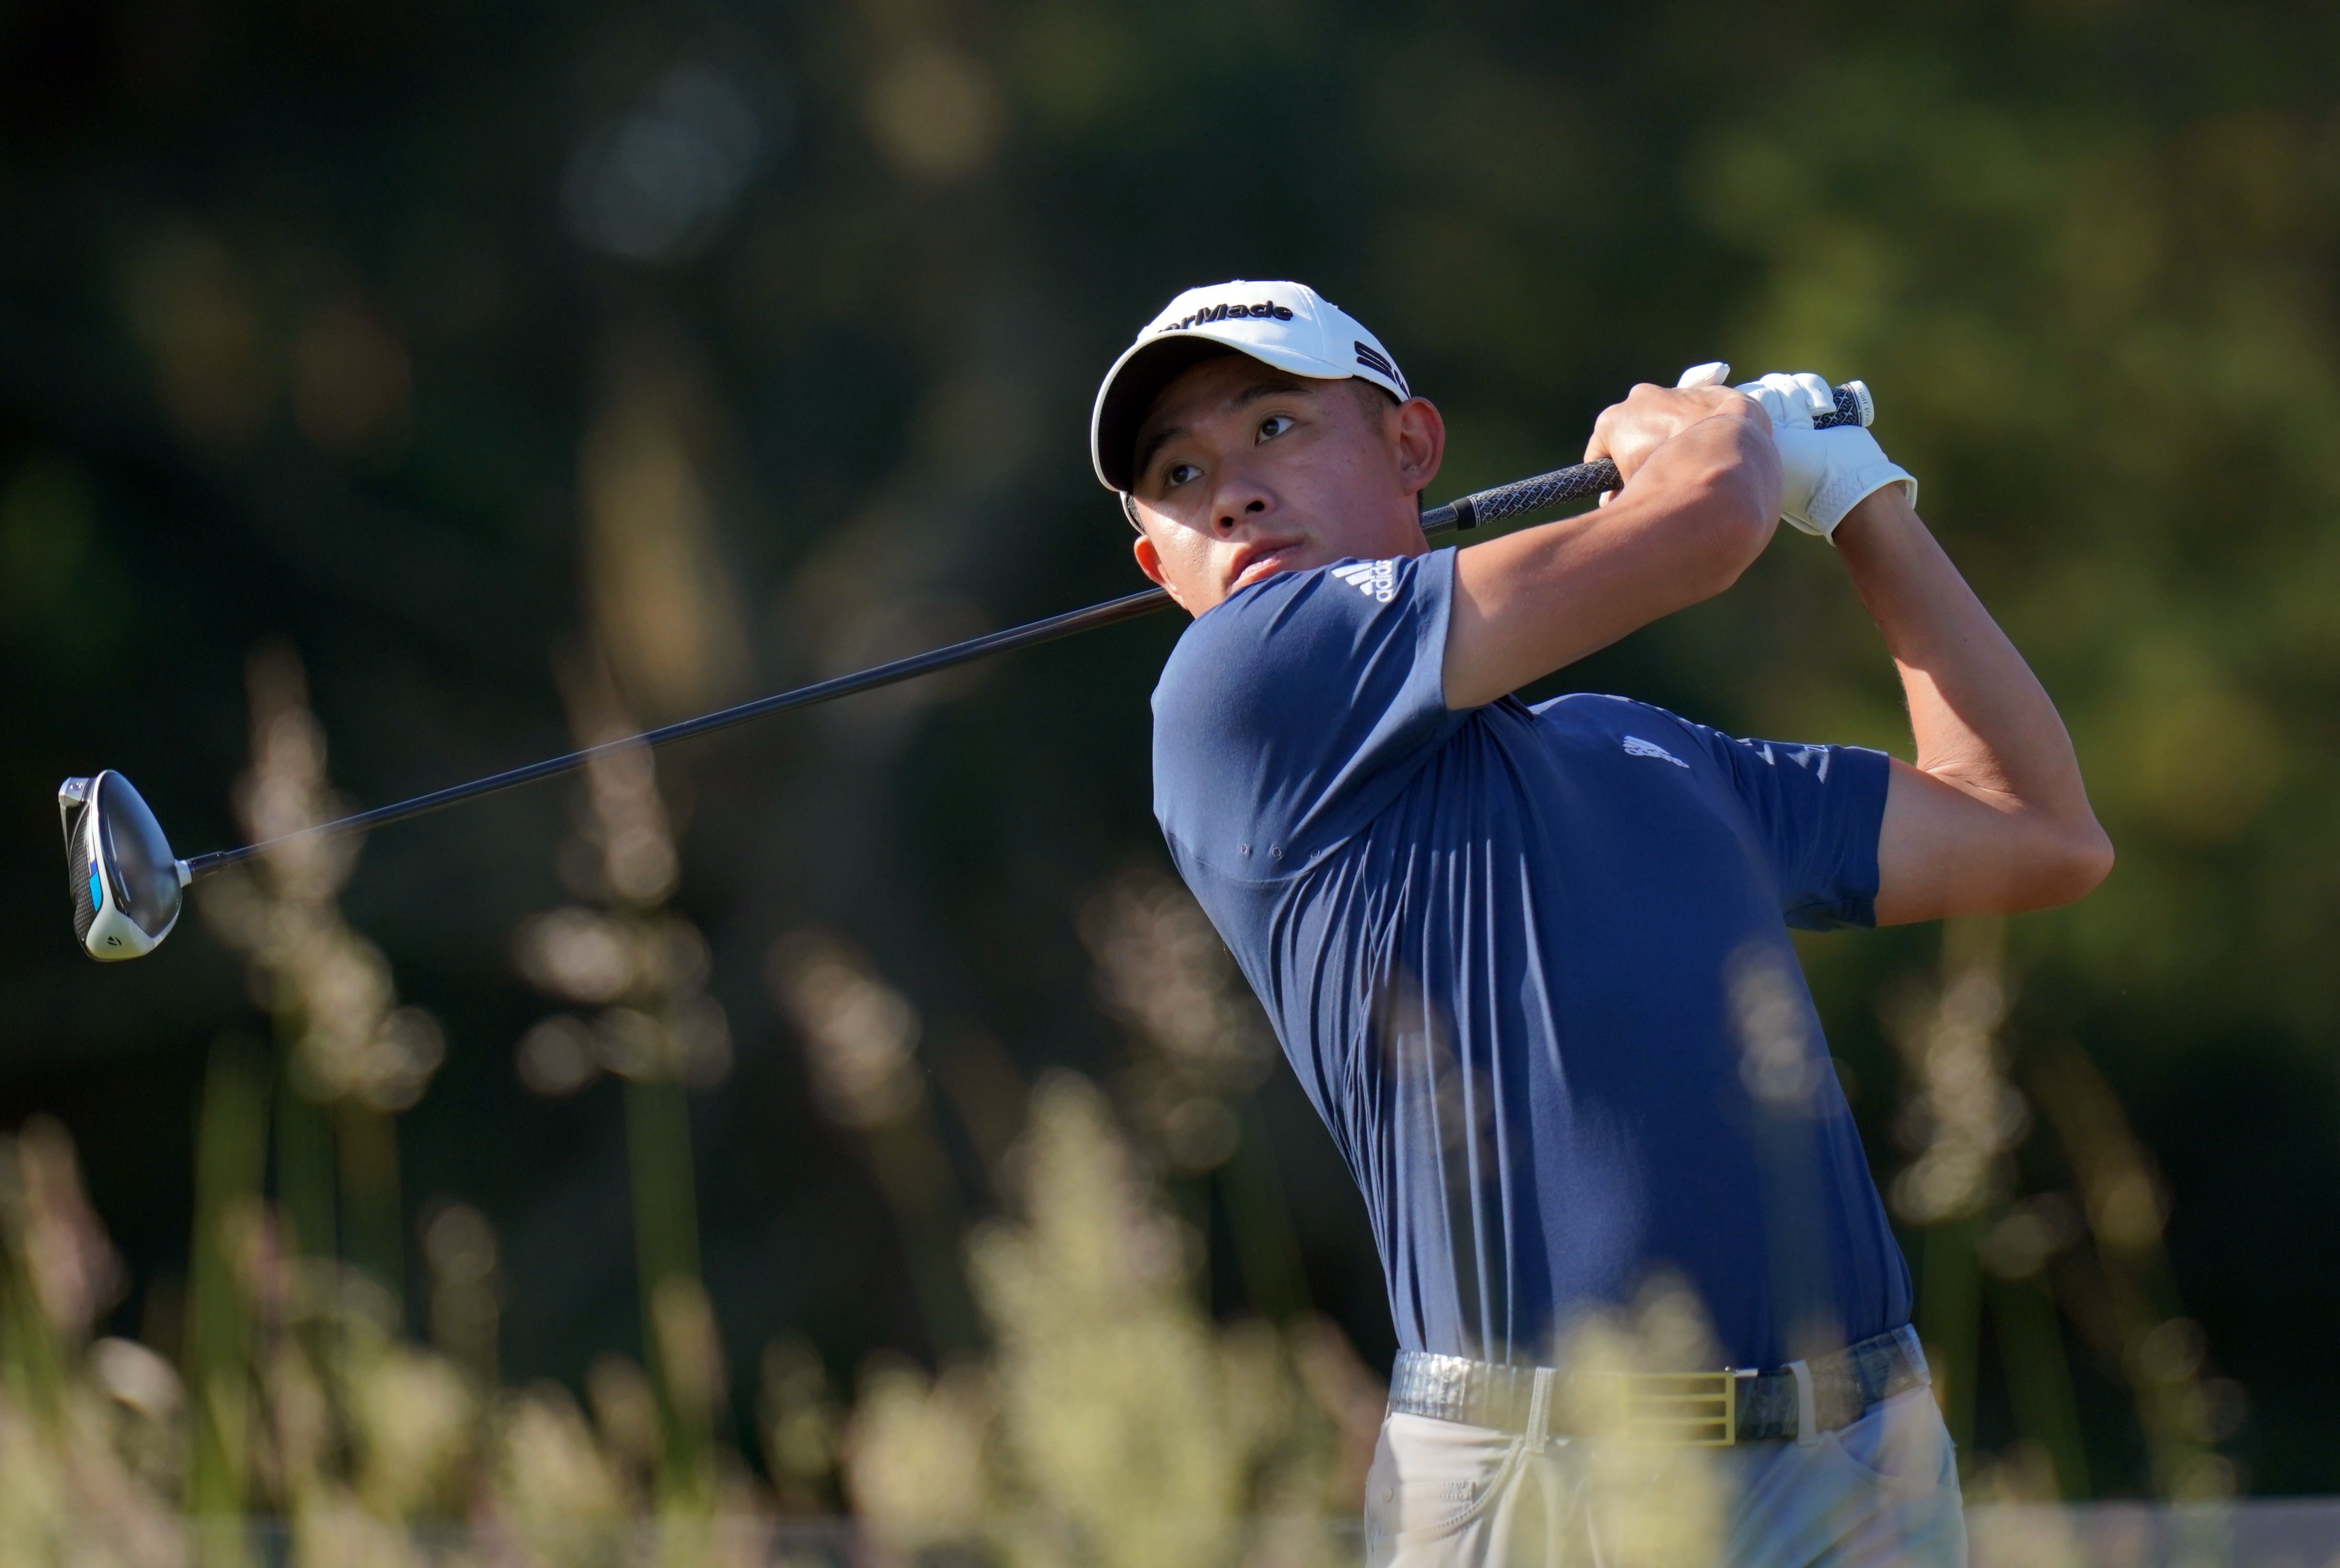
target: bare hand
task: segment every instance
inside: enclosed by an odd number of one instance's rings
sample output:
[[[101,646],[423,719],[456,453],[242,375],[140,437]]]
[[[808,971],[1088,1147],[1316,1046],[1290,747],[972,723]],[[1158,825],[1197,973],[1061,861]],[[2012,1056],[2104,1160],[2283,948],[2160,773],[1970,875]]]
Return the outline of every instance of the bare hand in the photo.
[[[1720,417],[1759,422],[1767,437],[1770,433],[1770,419],[1757,402],[1728,387],[1671,389],[1642,382],[1632,387],[1626,400],[1601,412],[1585,452],[1586,461],[1606,457],[1614,463],[1627,482],[1657,448],[1696,423]]]

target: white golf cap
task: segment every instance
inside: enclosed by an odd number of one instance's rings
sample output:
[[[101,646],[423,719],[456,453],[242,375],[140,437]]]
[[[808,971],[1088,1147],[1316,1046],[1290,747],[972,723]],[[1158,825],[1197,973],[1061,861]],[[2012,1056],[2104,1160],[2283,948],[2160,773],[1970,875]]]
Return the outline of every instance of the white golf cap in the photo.
[[[1144,329],[1106,373],[1097,395],[1092,419],[1092,463],[1102,484],[1119,493],[1130,490],[1136,430],[1157,393],[1183,371],[1201,360],[1231,349],[1297,376],[1314,379],[1363,378],[1403,401],[1412,396],[1404,377],[1380,340],[1346,313],[1301,283],[1234,280],[1182,293]]]

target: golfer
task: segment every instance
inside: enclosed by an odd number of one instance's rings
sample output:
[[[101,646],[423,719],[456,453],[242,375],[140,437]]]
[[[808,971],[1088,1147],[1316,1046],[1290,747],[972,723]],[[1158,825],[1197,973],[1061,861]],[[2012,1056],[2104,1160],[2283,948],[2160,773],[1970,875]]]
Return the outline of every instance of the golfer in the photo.
[[[1367,1201],[1401,1348],[1366,1507],[1374,1564],[1537,1564],[1597,1561],[1601,1523],[1577,1504],[1582,1448],[1565,1429],[1561,1337],[1572,1322],[1669,1276],[1696,1290],[1720,1348],[1716,1365],[1679,1368],[1695,1420],[1651,1433],[1716,1443],[1735,1491],[1725,1557],[1733,1563],[1959,1563],[1965,1546],[1953,1457],[1910,1324],[1911,1287],[1829,1058],[1789,933],[2053,907],[2094,888],[2113,860],[2054,705],[1913,511],[1916,485],[1863,428],[1813,429],[1830,391],[1817,376],[1774,375],[1744,386],[1638,387],[1598,419],[1586,455],[1612,459],[1624,482],[1605,507],[1458,551],[1429,551],[1417,515],[1444,452],[1444,425],[1373,333],[1304,285],[1240,281],[1181,294],[1111,367],[1095,403],[1092,459],[1136,528],[1136,561],[1192,617],[1154,692],[1156,813],[1177,867],[1243,968]],[[1899,672],[1915,735],[1915,765],[1859,748],[1742,740],[1622,697],[1572,694],[1530,708],[1513,691],[1733,583],[1785,521],[1832,542]]]

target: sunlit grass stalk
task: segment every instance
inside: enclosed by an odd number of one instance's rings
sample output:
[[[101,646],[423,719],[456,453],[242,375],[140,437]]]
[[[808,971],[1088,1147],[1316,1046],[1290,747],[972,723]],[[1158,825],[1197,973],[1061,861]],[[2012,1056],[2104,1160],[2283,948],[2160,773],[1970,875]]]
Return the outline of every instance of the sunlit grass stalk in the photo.
[[[1894,1030],[1910,1078],[1908,1114],[1922,1132],[1916,1157],[1892,1184],[1891,1196],[1901,1216],[1922,1226],[1916,1324],[1926,1347],[1937,1397],[1963,1465],[1968,1464],[1979,1356],[1983,1279],[1978,1249],[1986,1216],[2004,1202],[2012,1177],[2011,1146],[2027,1123],[2022,1099],[2006,1081],[1998,1037],[2009,1007],[2003,919],[1978,918],[1945,922],[1937,984],[1920,1005],[1906,1007]]]
[[[1979,1355],[1982,1278],[1976,1249],[1979,1224],[1974,1216],[1965,1216],[1927,1227],[1922,1242],[1917,1319],[1946,1424],[1963,1458],[1970,1447]]]
[[[588,1032],[597,1061],[621,1077],[643,1357],[655,1425],[649,1457],[667,1559],[699,1550],[717,1503],[715,1417],[722,1398],[721,1356],[712,1311],[702,1280],[688,1088],[720,1076],[729,1057],[720,1008],[704,995],[707,947],[694,928],[666,907],[680,880],[677,849],[650,752],[637,745],[598,755],[586,769],[588,817],[581,828],[595,867],[585,892],[601,908],[574,907],[532,918],[519,936],[522,970],[550,994],[603,1008],[590,1026],[572,1019],[558,1027]],[[588,663],[565,672],[573,727],[581,744],[590,745],[633,731],[598,666]]]
[[[2054,1466],[2058,1495],[2072,1502],[2090,1496],[2088,1471],[2071,1374],[2055,1302],[2045,1275],[2026,1279],[1994,1279],[1988,1288],[1990,1316],[2003,1365],[2018,1434],[2038,1444]]]
[[[830,1119],[862,1136],[873,1176],[893,1214],[930,1345],[941,1355],[973,1353],[981,1344],[976,1310],[958,1261],[965,1212],[952,1163],[937,1133],[917,1053],[924,1027],[915,1005],[883,979],[867,956],[826,933],[801,930],[783,938],[768,956],[768,977],[776,1000],[794,1019],[802,1036],[816,1095]]]
[[[394,1302],[403,1302],[406,1251],[395,1118],[388,1112],[354,1097],[347,1097],[331,1107],[348,1259],[387,1287]]]
[[[1233,1249],[1236,1255],[1246,1298],[1253,1310],[1272,1322],[1283,1323],[1306,1313],[1312,1305],[1298,1239],[1256,1099],[1245,1099],[1238,1114],[1242,1133],[1234,1153],[1217,1174]]]
[[[30,1411],[37,1422],[53,1435],[62,1414],[66,1375],[64,1348],[39,1299],[27,1247],[28,1232],[27,1195],[23,1191],[13,1139],[0,1138],[0,1392]]]
[[[1733,959],[1729,978],[1734,1025],[1741,1052],[1739,1075],[1749,1094],[1772,1311],[1783,1328],[1790,1357],[1817,1357],[1840,1349],[1844,1336],[1825,1284],[1831,1274],[1827,1236],[1819,1218],[1827,1208],[1816,1139],[1823,1087],[1831,1070],[1787,952],[1752,943]]]
[[[255,1405],[254,1326],[241,1256],[258,1217],[267,1133],[268,1084],[248,1043],[231,1036],[215,1044],[203,1094],[196,1138],[195,1220],[192,1240],[185,1362],[190,1422],[186,1501],[205,1563],[241,1563],[244,1558],[243,1518],[250,1501],[250,1451],[258,1414]]]
[[[901,1122],[870,1128],[867,1136],[873,1171],[895,1212],[928,1341],[939,1356],[972,1353],[981,1345],[980,1330],[959,1259],[966,1220],[955,1175],[927,1107],[922,1104]]]
[[[1245,1302],[1263,1317],[1281,1323],[1306,1312],[1308,1293],[1297,1242],[1254,1093],[1274,1069],[1277,1052],[1259,1008],[1205,913],[1186,888],[1157,864],[1140,863],[1090,892],[1079,912],[1079,931],[1096,965],[1092,982],[1105,1010],[1126,1026],[1134,1049],[1121,1077],[1120,1100],[1169,1175],[1168,1192],[1187,1223],[1205,1240],[1194,1286],[1206,1303],[1216,1295],[1210,1278],[1213,1226],[1223,1223]]]
[[[279,1057],[272,1110],[277,1202],[292,1231],[292,1244],[302,1256],[330,1260],[339,1255],[334,1135],[327,1109],[301,1092],[292,1059],[298,1047],[298,1032],[279,1027]]]
[[[2235,1483],[2232,1466],[2215,1452],[2204,1430],[2207,1421],[2199,1327],[2182,1315],[2162,1236],[2166,1216],[2157,1178],[2115,1093],[2084,1054],[2067,1046],[2042,1061],[2029,1080],[2077,1175],[2104,1285],[2108,1332],[2132,1386],[2156,1492],[2175,1502],[2219,1503],[2231,1495]]]
[[[669,1077],[640,1077],[625,1083],[624,1095],[639,1293],[646,1362],[659,1404],[662,1430],[658,1480],[661,1510],[700,1511],[711,1504],[711,1413],[696,1368],[685,1363],[694,1353],[675,1341],[687,1329],[670,1324],[677,1291],[700,1292],[700,1263],[688,1105],[683,1085]]]

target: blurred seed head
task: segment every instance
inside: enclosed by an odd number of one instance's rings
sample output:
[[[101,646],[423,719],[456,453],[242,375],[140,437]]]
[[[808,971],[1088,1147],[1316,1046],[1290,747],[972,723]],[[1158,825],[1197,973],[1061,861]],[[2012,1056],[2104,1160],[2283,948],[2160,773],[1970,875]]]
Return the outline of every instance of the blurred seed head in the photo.
[[[1185,1238],[1160,1206],[1114,1127],[1109,1107],[1092,1084],[1060,1072],[1045,1079],[1034,1090],[1030,1125],[1015,1166],[1026,1216],[1022,1225],[994,1224],[978,1231],[969,1247],[979,1296],[1005,1332],[1045,1337],[1088,1324],[1115,1322],[1135,1313],[1160,1314],[1190,1274],[1193,1261]]]
[[[500,1297],[495,1231],[482,1214],[468,1205],[451,1202],[427,1213],[420,1229],[423,1255],[430,1275],[429,1317],[432,1338],[437,1346],[469,1374],[475,1388],[483,1392],[493,1388],[497,1367]]]
[[[657,906],[671,895],[679,882],[679,863],[662,800],[657,792],[653,759],[647,746],[620,745],[596,755],[586,769],[591,815],[590,833],[601,849],[605,892],[613,904],[640,908]]]
[[[525,1033],[515,1048],[516,1072],[525,1088],[545,1097],[564,1097],[580,1091],[596,1078],[601,1070],[590,1026],[572,1015],[561,1014],[544,1019]]]
[[[647,1475],[656,1464],[659,1440],[659,1421],[655,1397],[649,1379],[637,1364],[624,1356],[610,1352],[595,1358],[586,1372],[586,1391],[602,1442],[637,1474]]]
[[[749,658],[743,619],[722,551],[718,501],[725,420],[722,403],[679,326],[656,317],[611,326],[602,351],[599,406],[580,448],[578,478],[584,522],[582,563],[594,644],[606,663],[606,683],[631,713],[659,722],[703,709],[734,692],[746,678]],[[604,722],[595,739],[608,739],[631,727]]]
[[[689,922],[671,916],[644,918],[572,906],[523,919],[514,936],[514,958],[522,977],[545,994],[579,1005],[607,1005],[637,994],[691,994],[706,984],[712,960],[703,936]]]
[[[463,1285],[481,1285],[492,1276],[497,1264],[497,1246],[493,1229],[481,1211],[464,1204],[448,1204],[426,1219],[421,1233],[425,1259],[434,1275],[442,1281]]]
[[[89,1364],[92,1375],[107,1395],[152,1422],[166,1424],[176,1420],[183,1408],[184,1391],[176,1369],[163,1356],[135,1341],[109,1337],[97,1340],[91,1347]]]
[[[639,963],[635,927],[587,908],[571,907],[525,918],[514,935],[514,955],[521,975],[540,990],[564,1000],[591,1005],[613,1003],[637,987]]]
[[[843,1441],[843,1476],[855,1510],[881,1543],[896,1552],[963,1543],[978,1535],[987,1517],[990,1488],[985,1463],[995,1404],[987,1381],[973,1368],[956,1368],[933,1383],[917,1367],[897,1355],[875,1355],[863,1374],[861,1396]]]
[[[1929,1226],[1978,1212],[2004,1196],[2011,1175],[2006,1155],[2027,1135],[2030,1123],[2028,1104],[2004,1077],[1997,1037],[2009,1005],[1996,958],[1955,969],[1938,990],[1908,995],[1887,1022],[1915,1084],[1899,1125],[1900,1135],[1918,1155],[1889,1189],[1897,1211],[1912,1222]]]
[[[815,1512],[825,1507],[829,1484],[837,1467],[843,1419],[825,1364],[813,1345],[796,1335],[783,1335],[768,1344],[762,1360],[759,1414],[768,1467],[784,1508],[796,1512]]]
[[[2090,1195],[2089,1215],[2093,1227],[2106,1245],[2134,1253],[2159,1242],[2166,1218],[2164,1196],[2151,1172],[2140,1162],[2107,1174]]]
[[[783,938],[771,950],[766,971],[774,997],[804,1037],[815,1092],[827,1113],[842,1126],[863,1130],[899,1124],[922,1104],[924,1088],[915,1053],[921,1031],[920,1017],[908,999],[882,981],[865,957],[825,932],[800,931]]]
[[[589,1037],[593,1057],[599,1067],[629,1080],[676,1080],[691,1088],[709,1087],[722,1081],[731,1064],[731,1050],[728,1023],[719,1006],[708,997],[697,997],[669,1010],[669,1017],[625,1007],[606,1008],[594,1018]]]
[[[297,655],[288,645],[264,645],[248,660],[247,676],[251,714],[251,768],[235,787],[236,807],[248,834],[256,841],[285,838],[349,813],[350,803],[331,791],[325,771],[326,745],[323,732],[308,706],[305,679]],[[297,839],[272,849],[263,861],[273,894],[283,902],[308,907],[324,906],[337,894],[354,865],[361,840],[354,834]]]
[[[1256,1007],[1222,939],[1183,882],[1157,868],[1140,865],[1096,891],[1082,906],[1077,928],[1096,963],[1095,989],[1106,1009],[1182,1068],[1228,1089],[1249,1089],[1264,1079],[1274,1062]]]
[[[1824,1056],[1818,1050],[1806,991],[1792,966],[1792,956],[1770,947],[1751,944],[1734,958],[1730,981],[1731,1006],[1742,1051],[1740,1077],[1751,1096],[1760,1103],[1783,1110],[1809,1111],[1828,1071]]]
[[[1378,1434],[1382,1396],[1330,1326],[1304,1325],[1292,1335],[1256,1322],[1215,1329],[1192,1295],[1192,1231],[1177,1221],[1115,1126],[1105,1097],[1086,1081],[1060,1073],[1038,1084],[1011,1177],[1019,1214],[980,1228],[970,1245],[971,1273],[996,1347],[987,1379],[928,1384],[908,1370],[873,1371],[848,1448],[856,1504],[903,1540],[932,1539],[963,1529],[962,1486],[987,1485],[986,1538],[1012,1553],[1023,1543],[1093,1542],[1099,1561],[1125,1564],[1339,1561],[1322,1511],[1352,1503]],[[956,1465],[941,1503],[912,1486],[919,1464]],[[990,1470],[969,1474],[960,1455],[989,1435]],[[928,1460],[921,1442],[960,1451]]]
[[[1095,962],[1094,987],[1104,1009],[1130,1030],[1139,1049],[1119,1087],[1134,1121],[1178,1169],[1197,1173],[1225,1163],[1238,1146],[1241,1127],[1230,1105],[1256,1088],[1273,1068],[1275,1049],[1261,1011],[1210,920],[1181,881],[1155,866],[1135,866],[1092,893],[1080,908],[1077,928]]]
[[[692,1275],[672,1275],[659,1280],[651,1292],[651,1328],[656,1337],[667,1393],[679,1423],[693,1430],[709,1430],[721,1406],[726,1380],[719,1336],[712,1307],[701,1281]]]
[[[419,1008],[399,1006],[387,961],[377,948],[348,928],[332,902],[355,862],[356,836],[296,839],[269,851],[255,870],[234,867],[210,883],[200,907],[209,925],[250,959],[248,976],[255,1003],[275,1014],[293,1040],[292,1062],[295,1087],[320,1102],[354,1099],[385,1111],[403,1110],[417,1103],[445,1057],[445,1040],[434,1018]],[[252,769],[237,789],[239,809],[255,839],[294,834],[349,810],[327,786],[322,731],[306,705],[305,685],[296,656],[282,646],[262,650],[250,663],[253,755]]]
[[[14,1139],[0,1139],[0,1212],[17,1240],[38,1307],[53,1331],[74,1345],[85,1341],[101,1315],[120,1299],[127,1285],[126,1271],[87,1199],[70,1135],[55,1117],[38,1114],[29,1118]]]
[[[631,1514],[634,1495],[620,1464],[611,1456],[565,1389],[545,1381],[508,1400],[498,1422],[495,1467],[497,1501],[522,1539],[535,1548],[534,1560],[550,1563],[579,1561],[580,1537],[590,1542],[591,1530],[616,1524]]]
[[[344,1398],[352,1418],[359,1460],[354,1492],[378,1518],[401,1519],[426,1512],[453,1480],[469,1452],[473,1431],[474,1393],[463,1374],[447,1358],[396,1344],[385,1344],[368,1353],[344,1360]]]
[[[2077,1206],[2063,1194],[2048,1194],[2023,1199],[1985,1233],[1978,1245],[1983,1265],[2002,1278],[2019,1279],[2036,1276],[2051,1259],[2079,1239],[2084,1230]]]
[[[2157,1384],[2177,1384],[2192,1379],[2200,1371],[2206,1349],[2206,1337],[2199,1325],[2189,1318],[2173,1318],[2161,1323],[2139,1340],[2131,1355],[2131,1375],[2139,1381]]]
[[[1223,1102],[1208,1097],[1194,1097],[1176,1103],[1162,1119],[1163,1144],[1174,1165],[1183,1171],[1200,1172],[1216,1168],[1232,1157],[1240,1143],[1240,1124],[1234,1113]]]
[[[581,1042],[592,1067],[631,1080],[676,1080],[691,1088],[707,1088],[720,1083],[728,1075],[733,1058],[728,1021],[719,1003],[699,996],[655,1013],[629,1007],[610,1007],[598,1014],[581,1035],[564,1030],[538,1041],[538,1053],[546,1052],[549,1042],[556,1042],[562,1081],[585,1082],[566,1077],[574,1071],[569,1052]],[[556,1085],[541,1092],[558,1092]]]
[[[1636,1421],[1635,1374],[1713,1368],[1722,1365],[1701,1302],[1679,1280],[1659,1278],[1647,1285],[1628,1311],[1591,1314],[1563,1328],[1555,1364],[1570,1371],[1556,1392],[1556,1404],[1571,1434],[1568,1452],[1578,1479],[1573,1503],[1584,1511],[1586,1532],[1601,1543],[1602,1559],[1658,1568],[1700,1568],[1721,1560],[1731,1488],[1711,1449],[1648,1442]]]
[[[342,1013],[329,1010],[335,988],[329,985],[309,991],[301,1008],[304,1018],[323,1018],[324,1026],[310,1027],[302,1037],[302,1053],[296,1062],[296,1085],[312,1097],[324,1102],[352,1097],[382,1111],[399,1112],[416,1105],[445,1057],[445,1039],[433,1017],[417,1007],[405,1007],[372,1018],[372,1028],[366,1030],[367,1010],[353,1006]],[[370,992],[352,986],[342,993],[353,1001]],[[365,955],[378,961],[369,944]],[[357,969],[353,963],[341,972]],[[324,970],[329,980],[336,971]]]

